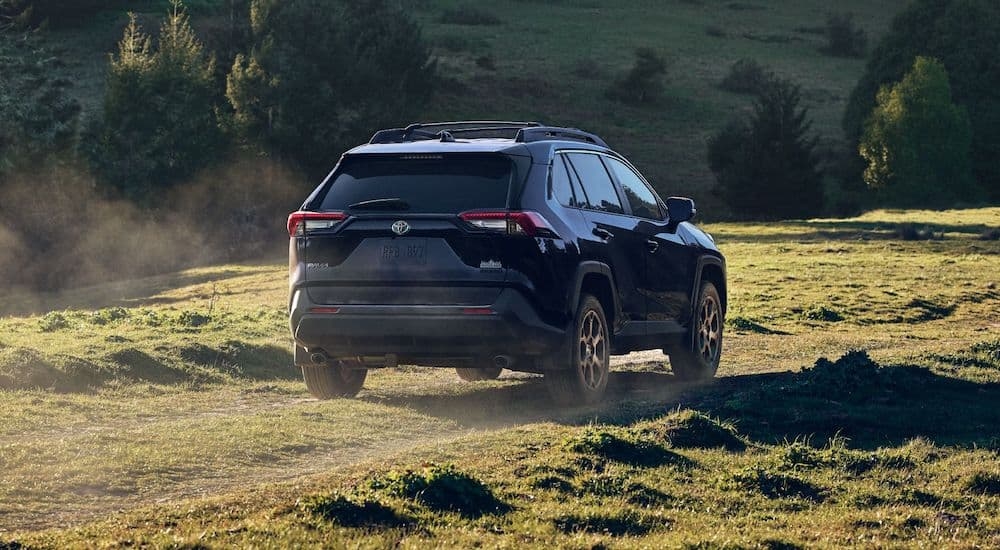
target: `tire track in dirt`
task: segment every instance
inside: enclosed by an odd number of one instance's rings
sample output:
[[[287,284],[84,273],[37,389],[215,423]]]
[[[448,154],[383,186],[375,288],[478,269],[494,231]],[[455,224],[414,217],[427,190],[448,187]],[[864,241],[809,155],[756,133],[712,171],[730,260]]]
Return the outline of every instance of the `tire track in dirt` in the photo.
[[[457,382],[453,374],[435,370],[432,374],[412,372],[384,375],[383,386],[377,381],[358,398],[358,406],[385,407],[387,430],[396,417],[427,420],[427,430],[365,440],[356,445],[317,444],[273,460],[255,459],[235,473],[200,470],[195,475],[185,472],[182,477],[131,492],[110,491],[100,486],[77,488],[71,503],[57,495],[39,502],[0,502],[0,533],[70,527],[105,517],[114,512],[208,496],[225,494],[252,485],[286,482],[394,456],[418,448],[446,445],[472,433],[482,434],[540,422],[582,424],[602,419],[617,421],[664,412],[677,405],[680,395],[692,386],[675,383],[656,362],[662,361],[662,355],[637,354],[616,359],[608,399],[598,407],[553,409],[540,377],[507,372],[499,382],[469,384]],[[90,427],[86,430],[66,430],[24,435],[6,443],[43,447],[47,444],[65,444],[66,438],[83,441],[97,433],[120,436],[134,430],[168,429],[178,422],[196,423],[203,420],[250,418],[265,411],[310,412],[323,403],[303,397],[260,394],[237,397],[225,406],[140,419],[134,418]],[[167,467],[156,473],[163,478],[178,477]]]

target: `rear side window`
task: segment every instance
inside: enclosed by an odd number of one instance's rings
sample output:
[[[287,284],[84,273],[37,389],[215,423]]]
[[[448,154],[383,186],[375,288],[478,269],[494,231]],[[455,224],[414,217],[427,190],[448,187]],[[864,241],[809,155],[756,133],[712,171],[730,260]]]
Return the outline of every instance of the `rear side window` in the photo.
[[[338,169],[321,202],[320,210],[343,210],[359,212],[385,210],[395,210],[420,213],[458,213],[475,209],[501,209],[506,207],[508,192],[512,179],[513,165],[509,159],[501,155],[431,155],[369,156],[360,155],[345,158]],[[367,201],[376,201],[367,206],[361,205]]]
[[[588,201],[588,207],[597,210],[620,214],[624,212],[613,183],[599,156],[591,154],[579,153],[569,153],[568,157],[580,180]]]
[[[552,191],[553,195],[560,204],[571,207],[586,207],[586,200],[578,183],[571,175],[566,165],[562,155],[558,155],[553,159],[552,166]]]
[[[605,161],[617,179],[624,192],[633,214],[638,217],[659,220],[663,218],[659,205],[653,193],[636,173],[630,168],[619,160],[607,157]]]

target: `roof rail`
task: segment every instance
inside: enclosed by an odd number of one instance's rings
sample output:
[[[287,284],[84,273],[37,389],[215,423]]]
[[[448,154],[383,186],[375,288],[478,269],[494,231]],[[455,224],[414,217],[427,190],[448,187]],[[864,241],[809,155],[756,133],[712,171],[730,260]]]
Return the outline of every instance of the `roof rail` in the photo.
[[[552,139],[566,139],[580,141],[589,143],[603,147],[610,148],[606,142],[601,138],[588,132],[573,128],[555,127],[538,126],[522,128],[516,136],[515,141],[527,143]]]
[[[489,121],[456,121],[454,122],[422,123],[411,124],[405,128],[396,128],[380,130],[373,135],[369,143],[373,144],[410,142],[420,140],[441,139],[447,134],[480,134],[475,137],[486,138],[512,138],[516,132],[526,128],[541,127],[539,123],[533,122]]]

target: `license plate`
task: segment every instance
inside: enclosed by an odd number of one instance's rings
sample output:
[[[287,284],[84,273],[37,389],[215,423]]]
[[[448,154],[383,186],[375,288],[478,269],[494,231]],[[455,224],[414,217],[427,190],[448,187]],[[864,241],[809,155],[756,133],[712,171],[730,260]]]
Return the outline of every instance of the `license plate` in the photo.
[[[379,259],[381,263],[396,264],[425,264],[426,260],[426,240],[422,239],[400,239],[382,243]]]

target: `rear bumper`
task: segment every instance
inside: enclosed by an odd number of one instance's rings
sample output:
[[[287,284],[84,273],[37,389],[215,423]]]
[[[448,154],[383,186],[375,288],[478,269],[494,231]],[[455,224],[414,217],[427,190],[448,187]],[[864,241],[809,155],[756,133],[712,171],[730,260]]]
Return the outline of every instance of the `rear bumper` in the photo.
[[[475,308],[460,306],[393,305],[389,306],[370,305],[318,306],[324,308],[336,307],[337,313],[314,313],[307,292],[297,291],[293,297],[290,315],[290,328],[297,344],[311,351],[321,350],[333,358],[396,354],[400,362],[419,364],[434,358],[480,358],[503,354],[512,356],[541,355],[553,351],[562,341],[565,330],[545,323],[522,294],[513,289],[504,289],[494,303]],[[485,309],[493,311],[483,315]]]

